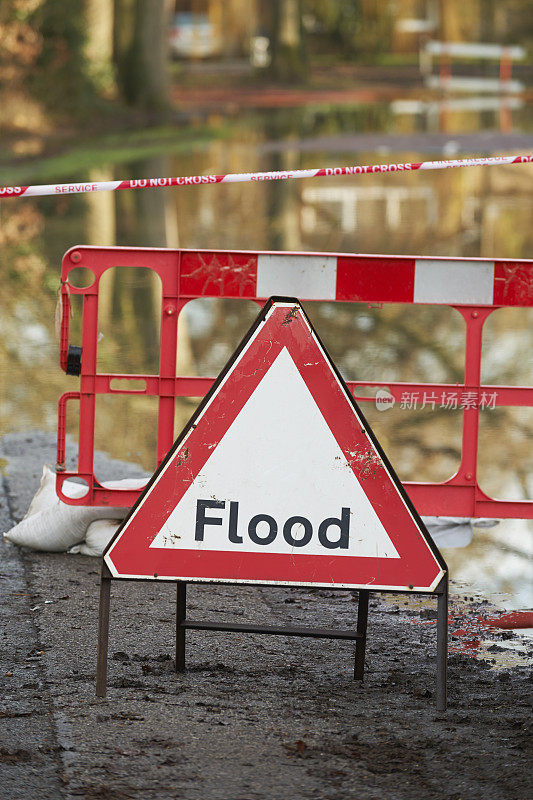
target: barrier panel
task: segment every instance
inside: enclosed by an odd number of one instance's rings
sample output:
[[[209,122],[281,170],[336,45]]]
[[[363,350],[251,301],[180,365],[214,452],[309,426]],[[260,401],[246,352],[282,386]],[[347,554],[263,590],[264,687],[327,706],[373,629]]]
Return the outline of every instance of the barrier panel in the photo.
[[[178,317],[187,302],[202,297],[248,299],[262,305],[270,295],[294,296],[303,301],[323,301],[444,305],[457,309],[466,323],[464,376],[461,384],[376,381],[346,381],[358,403],[375,402],[375,397],[357,396],[358,386],[385,388],[399,404],[406,395],[418,392],[437,399],[453,394],[462,413],[462,436],[461,459],[457,473],[444,482],[403,482],[420,515],[533,519],[533,500],[495,500],[483,492],[477,482],[479,411],[484,408],[502,406],[533,407],[533,387],[481,385],[481,363],[483,324],[493,311],[501,307],[533,307],[533,261],[310,253],[252,252],[80,246],[69,250],[63,258],[61,277],[62,320],[59,363],[68,374],[80,375],[80,391],[63,393],[59,401],[57,461],[57,491],[60,498],[69,504],[132,506],[140,491],[108,489],[94,475],[95,398],[101,394],[153,395],[158,397],[157,459],[159,464],[174,442],[175,397],[204,397],[215,378],[176,376]],[[159,374],[97,373],[99,281],[105,272],[114,267],[143,267],[155,271],[161,280],[162,292]],[[79,439],[78,470],[74,472],[65,470],[66,406],[69,401],[79,401]],[[82,348],[69,345],[70,294],[83,296]],[[60,487],[69,478],[81,478],[89,485],[87,495],[76,500],[65,496]],[[94,279],[90,286],[80,288],[69,284],[69,273],[80,266],[92,271]],[[110,385],[114,379],[144,380],[146,388],[131,390]]]

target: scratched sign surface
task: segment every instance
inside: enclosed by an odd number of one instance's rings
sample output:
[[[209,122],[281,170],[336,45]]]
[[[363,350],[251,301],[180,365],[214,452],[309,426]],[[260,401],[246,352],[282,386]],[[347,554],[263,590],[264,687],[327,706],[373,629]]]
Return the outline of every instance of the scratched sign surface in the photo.
[[[288,297],[270,300],[151,480],[107,550],[105,560],[114,577],[355,587],[432,591],[438,583],[446,567],[400,483],[298,302]]]

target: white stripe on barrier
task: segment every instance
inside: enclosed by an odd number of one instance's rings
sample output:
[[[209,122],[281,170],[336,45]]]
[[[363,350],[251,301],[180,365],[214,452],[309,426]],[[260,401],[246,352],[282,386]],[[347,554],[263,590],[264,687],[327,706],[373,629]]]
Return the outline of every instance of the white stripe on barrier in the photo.
[[[417,259],[415,262],[414,303],[428,303],[474,305],[492,305],[494,292],[494,261],[488,261],[433,259]]]
[[[336,276],[337,260],[336,256],[282,255],[259,254],[257,269],[257,297],[268,297],[274,295],[287,295],[309,300],[336,300]]]

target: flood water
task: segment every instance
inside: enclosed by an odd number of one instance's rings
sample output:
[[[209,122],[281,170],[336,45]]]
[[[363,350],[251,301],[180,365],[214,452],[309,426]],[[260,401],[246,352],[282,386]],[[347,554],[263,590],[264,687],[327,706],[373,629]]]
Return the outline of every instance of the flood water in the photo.
[[[62,253],[75,244],[428,255],[519,259],[533,257],[533,165],[260,183],[212,185],[88,195],[0,200],[0,253],[3,281],[0,326],[0,432],[33,429],[56,430],[58,398],[62,392],[77,389],[77,380],[60,371],[54,318]],[[246,111],[224,118],[224,136],[204,139],[177,153],[163,147],[157,154],[115,164],[99,156],[95,142],[91,168],[49,179],[64,182],[270,170],[529,152],[533,141],[533,115],[517,99],[503,106],[488,102],[405,102],[401,98],[389,104]],[[346,380],[463,381],[464,322],[454,309],[421,306],[309,303],[306,308]],[[158,368],[159,287],[149,271],[117,269],[105,275],[101,288],[99,369],[108,372],[156,373]],[[405,480],[444,480],[452,475],[460,462],[461,412],[444,409],[394,409],[382,414],[368,401],[363,408],[400,477]],[[477,530],[469,547],[443,551],[454,579],[496,599],[509,609],[533,605],[531,574],[532,525],[522,521],[506,521],[494,528]],[[533,498],[532,408],[487,409],[480,415],[479,484],[491,496],[507,499]],[[217,375],[258,311],[252,302],[203,299],[189,303],[180,322],[179,374]],[[154,397],[99,397],[95,446],[119,458],[140,462],[147,470],[155,467],[156,406]],[[491,314],[485,328],[482,381],[491,384],[533,385],[533,309],[502,309]],[[180,429],[195,408],[196,400],[177,400],[176,430]],[[79,343],[81,308],[73,301],[70,342]],[[0,183],[13,183],[5,169]],[[76,436],[75,413],[68,428]]]

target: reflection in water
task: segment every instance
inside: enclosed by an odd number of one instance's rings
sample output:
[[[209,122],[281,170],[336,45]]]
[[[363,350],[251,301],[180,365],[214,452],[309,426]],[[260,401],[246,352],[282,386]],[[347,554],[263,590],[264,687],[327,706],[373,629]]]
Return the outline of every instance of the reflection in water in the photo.
[[[159,276],[152,270],[143,268],[117,267],[105,272],[100,282],[99,297],[103,297],[103,303],[98,316],[100,343],[98,349],[98,370],[104,372],[123,373],[157,373],[159,366],[159,337],[162,291]]]
[[[484,127],[499,129],[507,134],[513,130],[513,112],[524,109],[524,101],[521,96],[513,96],[501,94],[496,96],[488,95],[461,97],[446,97],[435,101],[417,100],[416,99],[392,101],[391,108],[394,114],[403,115],[416,119],[419,127],[425,130],[434,132],[447,131],[453,132],[457,131],[457,116],[460,116],[460,130],[468,130],[479,131],[479,115],[484,114]],[[450,157],[457,152],[451,144],[445,155]],[[465,127],[465,117],[470,123],[469,127]]]
[[[531,580],[533,552],[533,538],[531,534],[531,523],[518,520],[503,520],[492,530],[475,529],[471,545],[464,549],[444,550],[443,554],[454,580],[466,586],[475,587],[477,592],[490,597],[491,601],[503,608],[533,608],[533,581]]]
[[[0,324],[1,430],[56,429],[56,399],[62,391],[77,388],[77,381],[59,371],[54,321],[60,255],[75,243],[230,249],[278,249],[486,257],[527,258],[533,254],[531,165],[313,180],[209,186],[0,201],[0,253],[3,284]],[[139,177],[288,169],[379,161],[372,136],[380,135],[391,161],[422,160],[437,140],[420,131],[446,130],[451,136],[500,125],[499,110],[452,107],[438,109],[379,104],[371,107],[305,108],[253,113],[234,125],[234,138],[182,156],[159,156],[122,165],[121,174]],[[465,325],[449,308],[314,304],[306,308],[346,378],[461,381]],[[106,273],[99,297],[100,369],[119,371],[157,372],[160,290],[157,277],[148,271],[119,269]],[[443,409],[377,411],[372,401],[362,407],[403,479],[444,479],[456,469],[460,448],[459,414]],[[533,497],[533,470],[530,443],[533,432],[533,412],[526,409],[488,409],[481,418],[480,457],[482,486],[497,497]],[[178,374],[216,374],[257,312],[254,303],[199,300],[190,304],[180,318]],[[527,525],[507,521],[493,532],[477,532],[469,549],[446,552],[454,575],[515,595],[517,603],[528,604]],[[100,398],[98,404],[97,445],[118,457],[129,458],[153,468],[157,408],[153,397]],[[532,309],[495,312],[485,330],[484,381],[532,385],[532,362],[523,357],[533,343]],[[177,400],[177,428],[190,416],[195,400]],[[79,343],[81,308],[74,297],[71,342]],[[511,108],[515,124],[527,125],[527,109]],[[89,176],[96,180],[116,177],[105,164]]]
[[[384,214],[385,230],[396,230],[402,225],[402,209],[408,207],[412,213],[415,203],[419,209],[424,223],[429,230],[436,228],[438,219],[438,206],[435,194],[430,187],[374,186],[304,187],[302,194],[302,208],[301,212],[302,228],[309,237],[316,232],[324,232],[325,228],[340,227],[342,233],[353,234],[367,219],[382,213]],[[377,204],[377,208],[372,208],[370,204]]]

